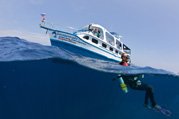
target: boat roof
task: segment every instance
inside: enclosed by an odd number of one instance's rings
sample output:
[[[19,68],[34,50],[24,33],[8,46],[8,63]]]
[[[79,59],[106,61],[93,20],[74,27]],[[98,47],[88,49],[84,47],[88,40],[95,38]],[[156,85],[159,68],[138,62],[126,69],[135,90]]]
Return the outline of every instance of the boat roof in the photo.
[[[87,28],[91,25],[91,26],[100,28],[101,29],[105,32],[108,32],[109,33],[116,38],[118,39],[116,40],[121,40],[119,39],[123,37],[122,36],[115,32],[111,32],[107,30],[107,29],[100,25],[95,23],[91,23],[91,24],[87,25],[84,27],[82,28]]]
[[[106,31],[109,31],[102,26],[98,24],[92,23],[87,26],[92,25],[93,27],[97,27],[102,29]]]

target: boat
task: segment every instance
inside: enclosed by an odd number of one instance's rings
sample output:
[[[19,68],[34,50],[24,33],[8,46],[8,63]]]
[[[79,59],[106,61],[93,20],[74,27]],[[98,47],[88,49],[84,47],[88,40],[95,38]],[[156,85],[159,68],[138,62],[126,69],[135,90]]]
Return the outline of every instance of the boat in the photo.
[[[61,30],[57,30],[53,28],[47,26],[45,22],[43,22],[40,24],[40,28],[47,30],[48,33],[50,37],[50,41],[52,46],[56,46],[76,54],[79,55],[88,57],[93,58],[110,61],[119,62],[121,61],[121,54],[123,53],[127,53],[130,57],[131,53],[131,49],[125,44],[121,41],[121,37],[116,33],[114,32],[110,32],[107,30],[102,26],[98,24],[90,23],[92,24],[87,25],[82,28],[71,33],[70,32],[66,32]]]

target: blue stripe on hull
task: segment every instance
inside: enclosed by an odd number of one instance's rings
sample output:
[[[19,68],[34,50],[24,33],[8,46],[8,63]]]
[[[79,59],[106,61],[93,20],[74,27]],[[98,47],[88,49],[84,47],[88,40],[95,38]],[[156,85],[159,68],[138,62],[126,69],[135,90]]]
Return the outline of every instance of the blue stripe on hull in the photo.
[[[80,55],[88,57],[100,59],[105,60],[117,62],[119,62],[119,61],[105,57],[106,56],[100,55],[98,54],[83,48],[76,46],[66,42],[62,42],[57,40],[50,39],[51,41],[51,45],[59,47],[69,51],[78,55]]]

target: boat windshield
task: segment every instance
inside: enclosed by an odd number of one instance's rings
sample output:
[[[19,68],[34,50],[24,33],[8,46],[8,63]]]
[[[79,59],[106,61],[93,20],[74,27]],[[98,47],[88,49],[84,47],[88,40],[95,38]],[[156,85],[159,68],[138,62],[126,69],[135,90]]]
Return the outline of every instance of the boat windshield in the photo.
[[[115,42],[114,38],[110,33],[106,32],[106,39],[108,43],[114,46],[114,40]]]

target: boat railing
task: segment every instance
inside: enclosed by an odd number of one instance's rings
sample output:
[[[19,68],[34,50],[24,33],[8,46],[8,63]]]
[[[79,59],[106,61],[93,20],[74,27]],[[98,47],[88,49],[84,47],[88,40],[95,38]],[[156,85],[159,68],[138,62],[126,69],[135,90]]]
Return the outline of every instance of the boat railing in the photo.
[[[83,31],[82,35],[83,33],[83,37],[85,40],[87,38],[84,38],[84,37],[88,36],[88,39],[86,40],[90,40],[91,43],[93,43],[92,39],[94,39],[98,41],[98,43],[93,44],[104,48],[105,50],[110,51],[116,54],[118,54],[118,57],[123,51],[122,50],[122,46],[120,49],[115,46],[112,45],[106,41],[99,38],[91,33],[84,33]]]

